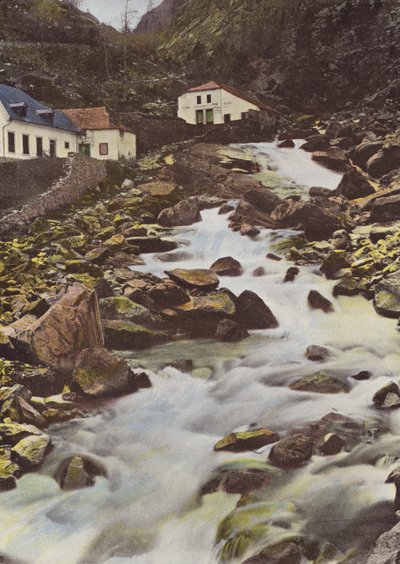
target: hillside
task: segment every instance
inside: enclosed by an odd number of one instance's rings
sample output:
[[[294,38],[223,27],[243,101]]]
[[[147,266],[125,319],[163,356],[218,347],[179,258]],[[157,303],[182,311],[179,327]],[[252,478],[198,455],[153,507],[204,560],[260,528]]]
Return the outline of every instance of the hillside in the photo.
[[[152,58],[152,45],[140,38],[135,38],[131,35],[125,36],[108,26],[101,24],[90,14],[82,12],[59,0],[5,0],[0,5],[0,81],[10,85],[20,87],[39,100],[58,107],[107,104],[111,110],[142,111],[149,113],[171,113],[176,94],[182,90],[181,82],[172,73],[167,71]]]
[[[187,0],[164,0],[161,4],[148,12],[143,16],[135,30],[136,33],[157,33],[166,29],[186,3],[189,1]]]
[[[191,0],[180,7],[172,23],[167,25],[160,51],[174,65],[183,64],[190,81],[196,82],[209,77],[247,86],[275,100],[283,99],[289,106],[304,109],[317,109],[343,106],[348,102],[359,102],[367,98],[368,103],[381,107],[385,103],[398,108],[400,101],[400,67],[398,63],[400,36],[400,10],[398,0],[274,0]]]

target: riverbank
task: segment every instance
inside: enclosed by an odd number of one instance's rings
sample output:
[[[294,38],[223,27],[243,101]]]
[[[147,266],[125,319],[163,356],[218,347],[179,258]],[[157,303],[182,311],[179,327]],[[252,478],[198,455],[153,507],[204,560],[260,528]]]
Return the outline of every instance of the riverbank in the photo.
[[[378,318],[364,297],[332,297],[333,282],[323,279],[315,266],[329,254],[343,251],[332,246],[338,227],[353,232],[362,217],[359,206],[331,190],[336,182],[314,163],[310,154],[304,162],[323,183],[311,198],[298,182],[284,178],[282,166],[271,158],[271,146],[247,147],[245,152],[214,145],[190,144],[142,160],[129,181],[120,176],[99,187],[82,205],[56,218],[37,221],[26,237],[3,242],[3,325],[17,323],[16,332],[2,342],[3,355],[21,355],[3,363],[4,384],[23,383],[33,396],[22,389],[2,388],[4,462],[9,488],[15,486],[15,478],[46,461],[41,474],[28,474],[19,480],[17,491],[23,500],[31,487],[50,492],[58,513],[67,503],[69,523],[81,521],[81,510],[70,506],[75,489],[96,483],[95,487],[75,492],[85,496],[94,532],[80,536],[70,562],[95,554],[98,561],[112,555],[133,557],[139,550],[141,562],[210,562],[217,525],[240,500],[239,509],[221,526],[217,538],[220,557],[241,560],[287,539],[282,549],[314,558],[341,558],[352,548],[357,547],[356,559],[368,549],[356,527],[369,507],[382,508],[379,522],[371,523],[370,542],[393,523],[393,486],[384,486],[385,477],[396,465],[382,462],[395,443],[396,412],[376,409],[372,401],[375,392],[398,372],[398,340],[393,319]],[[264,428],[269,441],[242,444],[240,450],[258,449],[250,463],[241,456],[212,451],[222,436],[238,430],[252,433]],[[59,337],[59,320],[70,322],[71,308],[87,304],[72,320],[79,325],[78,339],[67,339],[71,354],[59,356],[53,340]],[[123,510],[131,532],[118,534],[115,518],[100,520],[96,508],[100,499]],[[332,512],[338,484],[354,498],[353,509],[341,504],[334,507],[339,525],[327,531],[316,524]],[[66,532],[62,523],[51,517],[55,545],[46,552],[36,546],[40,562],[54,561]],[[20,441],[40,436],[39,456],[34,466],[22,462]],[[300,434],[300,468],[286,468],[288,449],[283,440]],[[51,350],[51,368],[27,367],[26,362],[38,353],[37,342]],[[60,297],[75,283],[96,291],[99,309],[94,295],[78,286],[79,301],[64,295],[60,314]],[[26,335],[27,322],[53,339],[33,341],[31,328]],[[18,558],[25,556],[5,539],[0,548]],[[47,425],[84,414],[92,416],[45,430]],[[85,326],[99,352],[88,357]],[[4,495],[4,520],[15,497],[12,490]],[[105,398],[136,390],[141,393],[104,403]],[[45,399],[51,382],[55,393],[64,392],[63,398]],[[155,503],[154,492],[165,492],[171,490],[164,503]],[[47,506],[38,526],[44,531],[49,527]],[[355,534],[346,535],[341,524],[351,519]],[[124,349],[122,362],[103,349]],[[317,235],[320,241],[300,240],[297,228],[304,229],[309,239]],[[298,149],[279,149],[289,162]],[[99,376],[107,362],[113,379]],[[96,552],[93,548],[96,538],[105,539]],[[138,474],[127,491],[133,467]],[[29,439],[27,447],[39,445],[39,439]],[[45,460],[50,447],[50,435],[56,447]],[[254,527],[241,526],[249,517]],[[168,539],[179,539],[177,550]],[[23,535],[29,535],[29,525],[23,525]],[[181,524],[174,514],[186,516]],[[199,506],[198,491],[205,495]],[[260,180],[272,189],[261,188]],[[288,251],[291,261],[282,260]]]

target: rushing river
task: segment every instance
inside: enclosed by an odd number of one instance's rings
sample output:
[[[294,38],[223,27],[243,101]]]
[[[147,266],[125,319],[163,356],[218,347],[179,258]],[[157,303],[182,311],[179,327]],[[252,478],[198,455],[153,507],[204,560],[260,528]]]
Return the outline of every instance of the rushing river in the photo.
[[[371,304],[362,297],[334,299],[335,312],[329,314],[309,309],[306,298],[311,288],[332,299],[332,283],[324,279],[315,268],[303,267],[293,284],[281,282],[290,263],[266,259],[268,251],[276,252],[274,243],[290,233],[265,230],[253,241],[227,229],[227,217],[218,215],[218,210],[203,211],[201,224],[175,230],[173,236],[182,243],[181,253],[173,252],[168,256],[146,255],[144,270],[160,275],[169,267],[208,267],[218,258],[231,255],[242,263],[245,272],[240,278],[221,278],[221,285],[237,293],[250,288],[263,298],[280,322],[277,330],[253,331],[250,338],[240,343],[228,344],[206,341],[177,342],[150,349],[131,359],[132,364],[147,367],[154,387],[112,402],[101,414],[53,427],[51,434],[56,447],[39,473],[24,475],[16,490],[1,494],[0,515],[0,551],[25,562],[41,564],[110,563],[169,564],[214,564],[218,562],[215,540],[217,525],[235,506],[240,496],[216,493],[199,500],[197,493],[217,466],[229,460],[248,458],[266,461],[270,447],[243,455],[213,452],[213,444],[228,432],[254,423],[283,434],[317,420],[333,411],[365,421],[365,440],[351,452],[328,457],[314,456],[310,463],[292,473],[290,479],[268,489],[269,501],[294,503],[298,515],[286,526],[294,532],[309,531],[344,551],[364,546],[390,525],[395,487],[383,484],[395,461],[385,453],[399,454],[395,434],[400,432],[400,411],[381,414],[372,408],[372,394],[390,378],[397,377],[400,364],[400,338],[395,330],[396,322],[376,315]],[[317,165],[299,148],[279,150],[274,143],[247,146],[289,191],[300,192],[311,186],[336,187],[341,177]],[[98,478],[94,487],[73,492],[62,492],[52,476],[60,460],[72,453],[87,453],[101,461],[107,469],[108,479]],[[287,385],[302,376],[316,372],[322,368],[347,377],[366,369],[374,373],[370,381],[347,380],[352,388],[348,394],[317,394],[292,391]],[[303,353],[310,344],[327,346],[332,354],[323,364],[308,361]],[[192,375],[164,365],[175,359],[192,359],[196,368]],[[264,266],[266,276],[252,277],[253,269]],[[367,430],[380,428],[390,431],[381,435]]]

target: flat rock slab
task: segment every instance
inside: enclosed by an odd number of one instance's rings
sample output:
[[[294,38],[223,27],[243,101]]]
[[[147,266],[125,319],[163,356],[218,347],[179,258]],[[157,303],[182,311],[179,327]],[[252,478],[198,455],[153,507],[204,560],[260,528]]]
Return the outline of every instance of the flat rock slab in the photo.
[[[214,447],[214,451],[221,451],[240,452],[258,449],[269,444],[279,441],[279,435],[276,433],[268,429],[258,429],[254,431],[240,432],[235,432],[231,433],[216,443]]]
[[[219,279],[217,274],[211,270],[201,269],[176,269],[169,271],[164,271],[170,279],[187,288],[192,289],[212,290],[217,288],[219,284]]]
[[[159,197],[171,195],[173,193],[178,189],[177,185],[173,183],[162,181],[156,181],[148,183],[139,185],[140,190],[154,197]]]
[[[291,390],[319,393],[337,393],[348,392],[350,388],[347,384],[327,374],[321,373],[317,373],[312,375],[304,377],[290,385]]]
[[[105,320],[103,323],[105,334],[105,343],[108,348],[119,350],[130,350],[147,348],[168,341],[168,336],[166,333],[150,329],[127,321],[111,320]]]
[[[236,313],[236,308],[234,303],[231,299],[229,295],[223,292],[210,294],[205,296],[193,297],[191,301],[175,308],[182,313],[191,315],[200,314],[213,314],[224,317],[227,316],[232,316]]]

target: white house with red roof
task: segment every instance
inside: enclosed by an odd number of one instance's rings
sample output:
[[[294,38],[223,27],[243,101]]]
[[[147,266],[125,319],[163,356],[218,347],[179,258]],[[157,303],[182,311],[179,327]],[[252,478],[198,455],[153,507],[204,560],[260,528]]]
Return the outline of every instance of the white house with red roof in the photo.
[[[90,157],[102,160],[118,160],[122,158],[129,160],[136,158],[136,135],[125,126],[113,124],[110,119],[110,115],[105,107],[96,107],[92,108],[85,108],[63,109],[63,114],[68,117],[80,133],[78,146],[79,152]]]
[[[212,81],[192,88],[189,91],[178,98],[178,117],[182,119],[189,124],[207,125],[216,124],[229,124],[230,122],[242,120],[247,118],[251,111],[262,112],[268,116],[274,123],[279,113],[271,107],[258,100],[254,95],[224,84]]]

